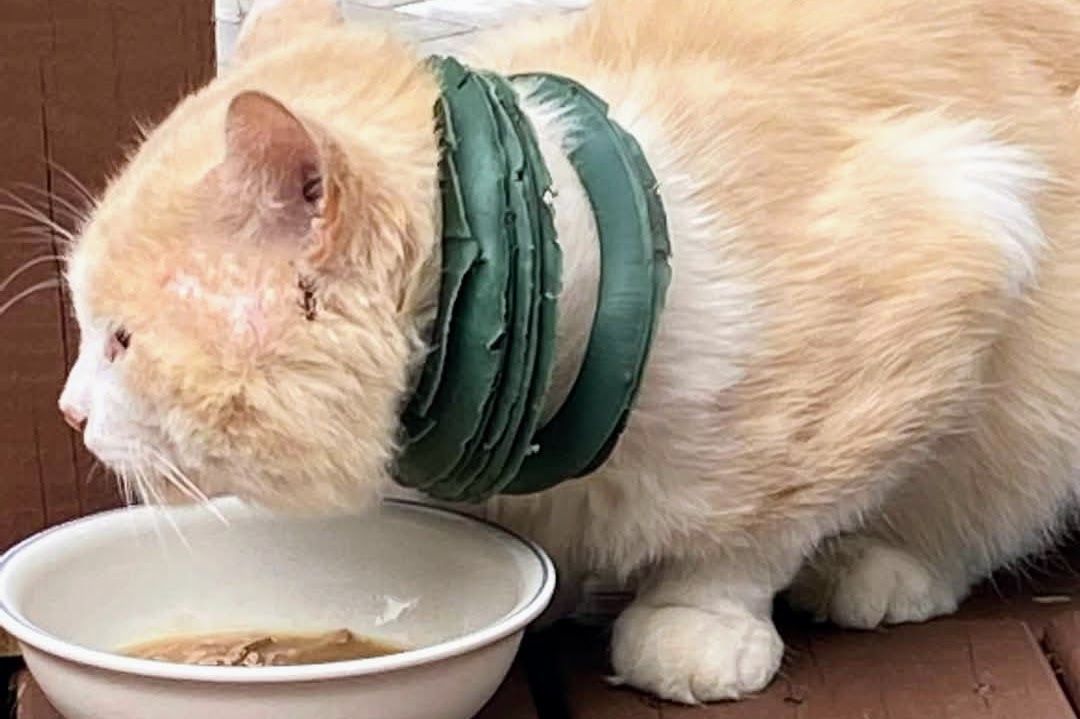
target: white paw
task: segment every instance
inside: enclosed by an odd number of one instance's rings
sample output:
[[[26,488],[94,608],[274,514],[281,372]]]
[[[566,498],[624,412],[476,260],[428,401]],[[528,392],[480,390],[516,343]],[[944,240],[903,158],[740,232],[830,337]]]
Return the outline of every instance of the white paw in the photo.
[[[787,593],[788,601],[795,607],[812,613],[820,620],[829,620],[841,626],[862,629],[870,629],[886,624],[921,622],[957,610],[958,598],[953,588],[921,561],[903,550],[870,539],[851,537],[844,538],[802,570]]]
[[[652,606],[634,603],[619,617],[614,630],[612,657],[617,681],[654,694],[662,699],[689,704],[736,699],[761,690],[769,683],[779,668],[783,654],[783,644],[771,621],[757,618],[736,603],[706,611],[690,607],[672,606]]]

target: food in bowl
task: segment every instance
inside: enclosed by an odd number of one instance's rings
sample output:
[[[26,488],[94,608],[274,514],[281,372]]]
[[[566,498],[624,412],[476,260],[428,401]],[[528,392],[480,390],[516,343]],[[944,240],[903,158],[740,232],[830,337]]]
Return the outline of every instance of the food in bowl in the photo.
[[[48,530],[19,544],[0,559],[0,625],[18,639],[28,666],[54,707],[70,719],[471,719],[493,695],[511,665],[526,626],[548,606],[556,584],[552,561],[534,544],[483,520],[416,503],[389,500],[361,515],[316,518],[277,516],[222,498],[211,511],[195,506],[160,509],[141,507],[99,514]],[[405,650],[381,656],[317,664],[240,666],[177,663],[127,656],[123,651],[157,638],[204,636],[239,631],[297,636],[346,627],[358,638],[374,638]]]
[[[300,634],[271,632],[221,633],[170,636],[122,648],[121,653],[127,656],[155,661],[204,666],[290,666],[348,661],[396,654],[404,650],[384,642],[358,636],[346,628],[332,632],[313,634]]]

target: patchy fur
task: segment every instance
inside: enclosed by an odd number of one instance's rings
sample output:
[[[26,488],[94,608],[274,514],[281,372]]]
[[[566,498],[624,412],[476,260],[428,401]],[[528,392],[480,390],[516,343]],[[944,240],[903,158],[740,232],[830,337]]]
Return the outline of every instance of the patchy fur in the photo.
[[[546,20],[491,34],[470,49],[476,63],[501,71],[551,71],[575,77],[607,100],[614,117],[639,139],[659,179],[674,238],[673,285],[639,401],[614,456],[595,476],[534,496],[496,500],[483,511],[540,539],[559,561],[566,581],[596,569],[635,580],[639,597],[616,624],[612,654],[619,679],[668,699],[693,702],[741,697],[765,687],[779,665],[783,648],[769,617],[773,596],[790,584],[797,604],[852,627],[921,620],[952,610],[979,577],[1050,542],[1076,498],[1080,419],[1080,109],[1080,7],[1069,0],[602,0],[580,18]],[[72,255],[69,276],[84,343],[61,402],[71,415],[87,416],[86,442],[98,455],[164,496],[166,461],[206,493],[231,492],[284,509],[327,512],[364,503],[386,488],[392,474],[396,418],[422,351],[438,283],[435,84],[414,52],[392,37],[344,29],[326,0],[281,0],[256,13],[229,73],[183,102],[150,137],[108,189]],[[576,138],[556,107],[539,107],[520,86],[560,192],[555,204],[567,265],[553,408],[577,374],[596,292],[595,226],[564,155]],[[318,197],[308,198],[309,173],[320,180]]]

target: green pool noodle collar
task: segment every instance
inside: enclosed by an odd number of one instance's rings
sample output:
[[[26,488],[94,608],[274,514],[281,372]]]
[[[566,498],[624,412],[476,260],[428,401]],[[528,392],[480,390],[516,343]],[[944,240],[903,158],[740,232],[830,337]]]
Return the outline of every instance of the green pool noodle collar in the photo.
[[[637,141],[609,117],[607,106],[587,89],[567,78],[546,74],[504,76],[470,69],[450,57],[431,58],[442,89],[436,112],[441,144],[442,260],[438,313],[431,331],[431,349],[402,416],[403,438],[395,479],[441,500],[479,502],[496,495],[535,493],[594,472],[608,459],[624,429],[641,383],[670,280],[670,245],[666,219],[656,180]],[[533,127],[519,105],[515,83],[537,101],[559,107],[575,134],[569,158],[588,196],[596,221],[600,246],[598,302],[583,364],[566,400],[546,424],[540,423],[556,360],[556,321],[561,290],[562,256],[555,227],[552,182]]]

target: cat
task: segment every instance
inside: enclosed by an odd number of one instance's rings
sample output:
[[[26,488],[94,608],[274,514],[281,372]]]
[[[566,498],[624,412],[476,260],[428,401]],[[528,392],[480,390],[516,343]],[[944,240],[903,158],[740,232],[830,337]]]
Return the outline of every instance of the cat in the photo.
[[[639,141],[657,177],[671,232],[673,279],[640,395],[618,448],[596,474],[536,495],[494,499],[482,511],[540,541],[555,557],[568,587],[589,571],[607,571],[635,584],[637,595],[615,623],[610,655],[617,680],[671,701],[693,703],[741,698],[764,689],[780,666],[784,646],[770,618],[774,596],[787,588],[794,605],[849,628],[918,621],[952,612],[979,578],[1052,542],[1077,502],[1080,410],[1080,4],[1063,0],[600,0],[583,14],[528,21],[470,42],[466,61],[497,72],[546,71],[576,79],[610,104],[611,116]],[[81,332],[80,353],[59,402],[91,451],[156,502],[230,493],[283,511],[320,513],[365,507],[391,487],[399,421],[434,313],[439,272],[437,84],[421,53],[387,32],[346,28],[331,0],[287,0],[263,5],[243,29],[229,70],[187,99],[151,132],[104,192],[71,251],[66,277]],[[523,93],[519,100],[533,124],[556,188],[556,222],[565,262],[552,407],[580,365],[596,301],[599,256],[595,219],[567,155],[575,136],[561,112]]]

